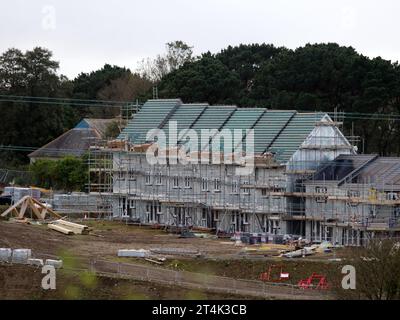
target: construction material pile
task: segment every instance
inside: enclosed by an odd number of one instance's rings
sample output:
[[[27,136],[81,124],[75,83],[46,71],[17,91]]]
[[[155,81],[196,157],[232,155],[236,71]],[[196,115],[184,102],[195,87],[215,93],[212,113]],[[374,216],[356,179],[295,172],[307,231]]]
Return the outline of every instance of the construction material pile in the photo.
[[[284,254],[282,256],[286,258],[293,258],[304,257],[316,254],[317,253],[328,253],[332,251],[333,245],[329,242],[325,241],[320,244],[314,244],[310,246],[306,246],[297,250],[292,251]]]
[[[162,265],[166,260],[166,258],[157,254],[153,254],[150,250],[140,249],[122,249],[117,252],[118,257],[123,257],[140,258],[144,258],[146,261],[160,265]]]
[[[62,220],[60,219],[48,224],[48,228],[62,233],[67,235],[78,234],[89,234],[89,230],[90,231],[88,226],[70,222],[68,221]]]
[[[45,265],[52,265],[57,269],[62,268],[63,264],[62,260],[47,259],[44,261],[43,259],[33,258],[31,249],[18,249],[4,248],[0,248],[0,263],[24,264],[41,267]]]
[[[280,256],[284,253],[294,250],[294,247],[289,245],[277,244],[268,244],[262,243],[264,244],[249,247],[245,247],[241,249],[240,254],[243,254],[255,256],[259,255],[262,256]]]

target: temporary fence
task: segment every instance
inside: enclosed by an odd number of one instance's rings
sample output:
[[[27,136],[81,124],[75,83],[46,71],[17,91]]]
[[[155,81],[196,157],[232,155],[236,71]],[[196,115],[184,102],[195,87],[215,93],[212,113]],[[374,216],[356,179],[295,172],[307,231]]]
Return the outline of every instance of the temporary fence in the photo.
[[[265,282],[259,280],[239,279],[208,274],[174,270],[142,264],[136,264],[119,262],[100,259],[86,259],[73,257],[73,266],[68,263],[62,263],[65,270],[86,272],[87,271],[103,276],[149,282],[170,286],[176,286],[196,290],[200,290],[235,295],[271,299],[291,299],[314,300],[324,300],[332,298],[330,290],[322,290],[302,289],[297,285],[283,283]],[[35,253],[35,255],[44,258],[60,258],[52,255]]]
[[[90,260],[88,266],[90,271],[99,274],[115,276],[141,281],[152,282],[169,285],[174,285],[187,288],[218,292],[235,295],[241,295],[266,298],[287,299],[329,299],[329,291],[323,291],[309,290],[305,291],[301,289],[296,285],[280,283],[264,282],[256,280],[238,279],[201,273],[197,273],[185,271],[179,271],[145,265],[124,263],[104,260]]]

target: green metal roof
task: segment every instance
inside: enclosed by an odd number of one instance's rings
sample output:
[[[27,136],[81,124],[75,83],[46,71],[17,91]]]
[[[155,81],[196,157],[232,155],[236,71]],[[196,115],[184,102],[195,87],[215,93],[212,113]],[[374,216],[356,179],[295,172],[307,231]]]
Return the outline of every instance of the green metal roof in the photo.
[[[277,137],[281,131],[295,113],[295,111],[272,111],[268,110],[258,121],[254,128],[254,152],[257,154],[263,153],[268,147]]]
[[[168,134],[169,125],[167,124],[171,121],[176,121],[177,125],[178,137],[180,132],[184,133],[187,132],[199,117],[205,110],[208,106],[208,104],[183,104],[179,105],[175,112],[171,116],[162,128]]]
[[[246,130],[251,129],[258,119],[266,110],[262,108],[239,108],[235,110],[235,111],[226,123],[224,124],[223,129],[231,129],[229,130],[239,129]]]
[[[298,149],[314,128],[316,123],[324,117],[325,113],[299,113],[287,110],[268,110],[261,108],[238,108],[234,106],[210,106],[206,104],[184,104],[178,99],[169,99],[167,100],[150,100],[144,104],[140,111],[129,122],[127,126],[120,135],[119,139],[129,138],[133,143],[138,144],[146,142],[146,133],[152,129],[161,129],[168,130],[168,121],[177,121],[178,133],[185,130],[192,129],[197,132],[200,143],[202,129],[215,129],[219,130],[226,129],[242,129],[243,137],[248,129],[254,129],[254,154],[260,154],[266,151],[275,153],[278,162],[287,162]],[[221,148],[223,148],[223,139],[221,139]],[[245,139],[242,146],[245,151]],[[205,144],[200,150],[206,149]]]
[[[129,121],[128,125],[124,129],[121,133],[118,138],[121,139],[129,138],[129,140],[136,144],[146,143],[146,135],[150,130],[154,129],[161,128],[168,119],[174,112],[182,103],[180,99],[166,99],[164,100],[149,100],[145,103],[137,114],[135,114],[133,119]]]
[[[224,125],[222,130],[227,129],[231,130],[232,139],[236,129],[242,129],[242,140],[246,136],[247,130],[252,129],[255,124],[260,117],[267,110],[262,108],[239,108],[235,110],[235,111]],[[224,142],[221,138],[221,152],[224,147]],[[237,146],[233,146],[232,145],[233,149]]]
[[[236,109],[236,106],[209,106],[201,115],[193,125],[192,128],[197,132],[199,140],[199,145],[201,142],[201,129],[215,129],[220,130],[224,125]],[[201,150],[207,146],[201,145]]]
[[[325,114],[321,113],[296,113],[291,120],[274,141],[268,150],[275,153],[277,161],[281,162],[285,162],[289,161],[293,154],[298,150],[300,146],[308,136],[314,128],[316,124],[316,122],[321,121]]]

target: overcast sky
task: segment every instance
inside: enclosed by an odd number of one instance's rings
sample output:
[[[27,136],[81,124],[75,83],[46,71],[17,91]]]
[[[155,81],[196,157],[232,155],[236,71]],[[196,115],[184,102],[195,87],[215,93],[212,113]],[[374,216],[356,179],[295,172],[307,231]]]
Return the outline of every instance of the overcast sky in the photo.
[[[269,43],[294,49],[307,43],[326,42],[337,42],[342,45],[351,45],[361,53],[370,57],[379,56],[394,61],[400,60],[400,18],[400,1],[392,0],[356,0],[350,1],[290,0],[190,0],[107,0],[16,0],[10,1],[0,0],[0,52],[12,47],[24,50],[39,46],[43,46],[53,51],[55,59],[60,61],[60,72],[71,78],[82,72],[98,69],[106,63],[114,64],[135,69],[142,58],[151,57],[164,52],[164,43],[175,40],[182,40],[193,46],[196,54],[207,51],[216,52],[229,45],[236,45],[240,43]]]

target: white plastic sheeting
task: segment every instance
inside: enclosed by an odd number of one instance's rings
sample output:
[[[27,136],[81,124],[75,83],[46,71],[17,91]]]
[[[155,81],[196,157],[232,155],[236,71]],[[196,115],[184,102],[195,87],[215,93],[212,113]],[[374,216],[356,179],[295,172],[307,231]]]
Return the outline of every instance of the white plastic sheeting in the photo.
[[[12,249],[8,248],[0,248],[0,262],[11,262],[12,253]]]
[[[31,258],[31,249],[14,249],[12,255],[12,262],[14,263],[27,264],[29,259]]]
[[[44,264],[43,259],[30,258],[32,259],[28,259],[28,263],[29,265],[38,266],[43,266]]]
[[[49,265],[53,266],[57,269],[59,269],[63,267],[63,261],[61,260],[46,259],[45,264],[45,265]]]
[[[150,255],[150,251],[149,250],[141,249],[138,250],[134,249],[121,249],[123,250],[118,250],[118,256],[121,257],[138,257],[142,258],[147,257]]]

